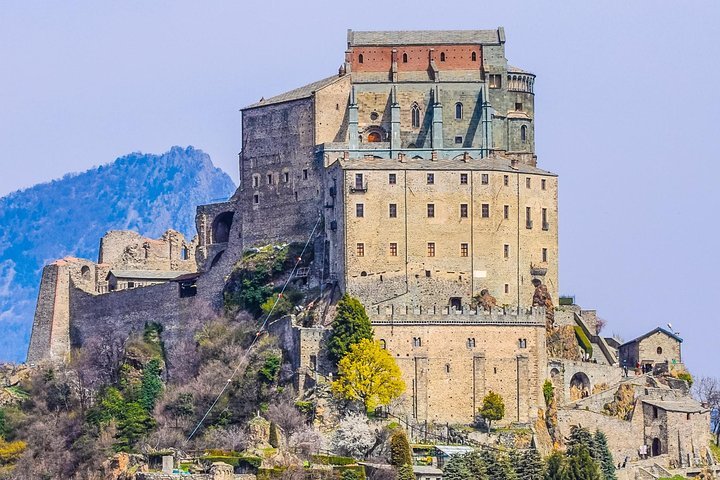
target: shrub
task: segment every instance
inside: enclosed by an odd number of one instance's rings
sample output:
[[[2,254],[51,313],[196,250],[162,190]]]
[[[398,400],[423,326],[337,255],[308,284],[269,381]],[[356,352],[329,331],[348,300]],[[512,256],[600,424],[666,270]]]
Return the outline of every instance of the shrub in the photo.
[[[580,326],[576,325],[574,328],[577,339],[579,344],[583,350],[587,353],[589,357],[592,357],[593,349],[592,345],[590,341],[583,330]]]
[[[391,455],[390,464],[399,467],[406,464],[412,464],[412,456],[407,436],[402,429],[396,429],[392,434],[390,440],[390,451]]]
[[[274,354],[270,354],[265,360],[258,372],[259,379],[264,383],[271,384],[275,382],[278,373],[280,369],[282,360],[280,356]]]
[[[543,393],[546,406],[549,406],[552,399],[554,395],[554,387],[551,381],[546,379],[543,385]]]

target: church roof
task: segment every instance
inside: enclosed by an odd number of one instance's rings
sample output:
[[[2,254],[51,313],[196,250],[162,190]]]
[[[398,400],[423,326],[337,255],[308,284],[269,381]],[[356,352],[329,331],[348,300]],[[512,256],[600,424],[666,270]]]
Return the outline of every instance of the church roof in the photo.
[[[441,45],[464,44],[496,44],[504,42],[504,31],[501,26],[497,29],[487,30],[433,30],[411,31],[348,31],[348,46],[391,46],[414,45]]]
[[[241,110],[244,110],[275,104],[311,97],[316,91],[324,87],[333,83],[342,77],[334,75],[306,85],[280,94],[266,99],[263,98],[257,102],[247,106]]]
[[[658,327],[653,330],[645,334],[623,344],[621,347],[627,345],[634,343],[639,342],[655,334],[656,333],[660,332],[672,338],[681,343],[683,339],[675,334],[668,331],[668,330]]]

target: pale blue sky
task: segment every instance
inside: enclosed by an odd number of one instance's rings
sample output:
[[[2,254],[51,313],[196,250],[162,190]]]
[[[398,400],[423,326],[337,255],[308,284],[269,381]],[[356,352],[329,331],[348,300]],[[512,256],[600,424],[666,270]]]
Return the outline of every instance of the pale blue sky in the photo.
[[[720,352],[717,327],[720,308],[713,296],[720,293],[716,195],[720,172],[716,156],[720,41],[720,3],[684,1],[512,2],[503,1],[283,2],[268,0],[227,2],[153,1],[97,2],[2,2],[0,15],[0,195],[111,160],[130,151],[161,152],[176,144],[200,147],[237,180],[237,153],[241,144],[239,107],[334,73],[343,60],[347,29],[468,29],[506,27],[508,60],[513,64],[536,73],[536,137],[540,166],[560,174],[561,293],[573,293],[585,308],[595,308],[609,323],[606,333],[618,332],[627,340],[670,321],[685,339],[684,357],[693,373],[720,375]]]

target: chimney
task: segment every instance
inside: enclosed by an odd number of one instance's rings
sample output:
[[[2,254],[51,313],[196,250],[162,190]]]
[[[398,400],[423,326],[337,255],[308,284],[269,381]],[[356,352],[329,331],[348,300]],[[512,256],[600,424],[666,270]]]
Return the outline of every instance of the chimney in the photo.
[[[399,162],[404,163],[405,161],[406,155],[404,153],[400,152],[399,154],[398,152],[398,158]]]
[[[433,150],[431,154],[431,160],[433,161],[437,161],[437,151],[435,150]]]
[[[349,151],[344,151],[343,154],[343,160],[348,160],[349,158]]]
[[[469,161],[470,157],[468,152],[464,152],[463,155],[462,161],[466,163]]]

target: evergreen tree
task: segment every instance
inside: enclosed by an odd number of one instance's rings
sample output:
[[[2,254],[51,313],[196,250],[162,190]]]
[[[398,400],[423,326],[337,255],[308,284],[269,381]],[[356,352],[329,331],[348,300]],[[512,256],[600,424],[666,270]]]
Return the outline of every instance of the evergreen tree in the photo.
[[[604,433],[599,430],[597,430],[594,437],[596,448],[600,456],[599,459],[600,467],[605,480],[616,480],[615,467],[614,461],[612,455],[609,450],[607,439]]]
[[[407,436],[404,430],[399,428],[392,432],[390,440],[390,451],[391,455],[390,464],[399,467],[406,464],[411,465],[412,463],[412,456]]]
[[[333,330],[328,342],[328,348],[330,356],[336,363],[340,361],[345,354],[349,351],[351,345],[358,343],[364,339],[372,340],[373,334],[370,322],[364,307],[361,302],[357,299],[345,294],[337,304],[336,316],[332,325]]]
[[[404,464],[398,468],[396,476],[397,480],[415,480],[415,475],[411,464]]]
[[[443,468],[443,480],[474,480],[473,475],[468,465],[464,455],[453,455]]]
[[[497,453],[490,450],[486,450],[482,452],[481,457],[484,463],[486,473],[488,478],[494,480],[516,480],[517,476],[513,467],[510,462],[509,456],[502,453]]]
[[[151,360],[144,366],[141,381],[139,397],[139,402],[147,412],[152,412],[159,397],[163,389],[163,385],[160,374],[161,375],[160,360],[155,358]]]
[[[491,391],[483,398],[483,403],[479,411],[480,415],[486,420],[488,421],[488,434],[490,431],[492,421],[500,420],[504,417],[505,409],[504,401],[500,395],[492,391]]]
[[[544,476],[544,480],[568,480],[566,469],[566,461],[564,455],[558,451],[554,451],[548,458],[546,462],[546,467]]]
[[[602,480],[602,476],[598,464],[592,457],[588,448],[582,444],[578,444],[573,450],[568,452],[567,469],[567,480]]]
[[[535,448],[531,448],[522,453],[516,467],[517,476],[519,480],[543,480],[543,463],[539,453]]]
[[[577,425],[571,426],[571,432],[567,442],[567,451],[570,456],[579,446],[584,446],[587,448],[588,452],[593,459],[599,462],[601,455],[598,449],[593,436],[587,429]]]

